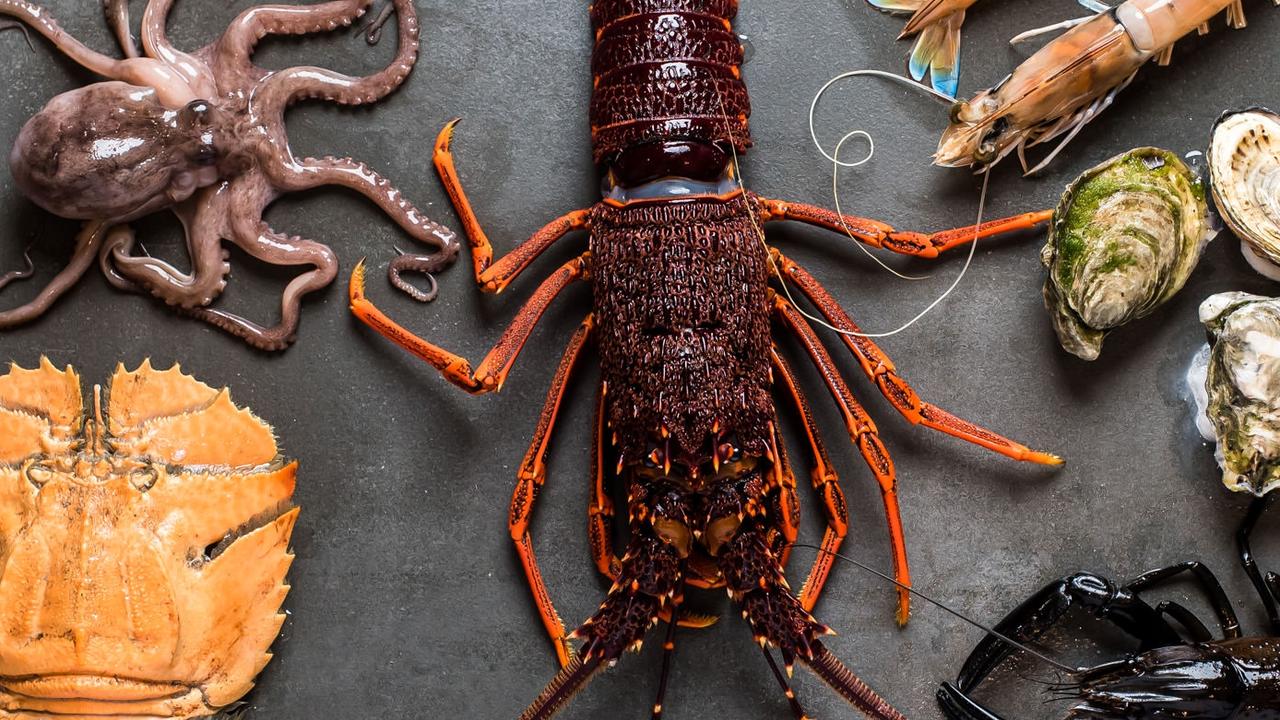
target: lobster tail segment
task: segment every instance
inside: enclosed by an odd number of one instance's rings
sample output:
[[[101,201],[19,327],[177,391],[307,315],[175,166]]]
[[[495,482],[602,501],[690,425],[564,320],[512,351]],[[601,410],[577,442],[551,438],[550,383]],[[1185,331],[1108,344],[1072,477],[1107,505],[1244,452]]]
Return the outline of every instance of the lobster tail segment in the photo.
[[[744,58],[742,43],[733,31],[731,22],[737,10],[737,0],[597,0],[589,10],[596,37],[592,63],[594,89],[590,112],[595,163],[605,165],[624,150],[649,143],[683,140],[718,144],[743,152],[751,145],[748,121],[750,105],[740,68]]]

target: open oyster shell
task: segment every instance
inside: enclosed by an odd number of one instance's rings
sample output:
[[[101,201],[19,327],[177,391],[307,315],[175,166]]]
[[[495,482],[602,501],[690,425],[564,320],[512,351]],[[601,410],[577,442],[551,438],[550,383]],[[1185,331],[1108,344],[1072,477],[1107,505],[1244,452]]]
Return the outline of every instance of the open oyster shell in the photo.
[[[1048,272],[1043,294],[1062,348],[1088,361],[1098,358],[1106,332],[1150,313],[1181,289],[1198,261],[1202,248],[1211,236],[1205,190],[1195,174],[1172,152],[1155,148],[1138,148],[1116,157],[1084,173],[1067,188],[1055,213],[1041,258]]]
[[[1274,280],[1280,280],[1280,115],[1265,109],[1256,108],[1224,114],[1215,126],[1209,153],[1209,169],[1214,199],[1225,221],[1242,242],[1242,250],[1252,266],[1262,274]]]
[[[1198,418],[1203,433],[1203,420],[1207,419],[1218,442],[1218,459],[1223,468],[1223,482],[1232,490],[1261,496],[1280,486],[1280,298],[1270,298],[1239,292],[1229,292],[1211,296],[1200,306],[1200,318],[1209,331],[1212,346],[1198,358],[1188,378],[1203,384],[1192,389],[1202,407],[1204,418]]]

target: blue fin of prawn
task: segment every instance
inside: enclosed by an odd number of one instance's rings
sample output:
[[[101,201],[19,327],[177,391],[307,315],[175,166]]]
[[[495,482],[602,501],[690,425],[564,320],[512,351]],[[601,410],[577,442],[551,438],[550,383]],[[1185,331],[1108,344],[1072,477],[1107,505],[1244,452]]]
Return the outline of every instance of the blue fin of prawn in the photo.
[[[923,81],[926,74],[930,75],[932,87],[939,92],[954,98],[957,94],[960,69],[959,51],[961,36],[961,29],[965,16],[965,11],[959,11],[924,29],[917,40],[909,61],[909,72],[916,81]]]

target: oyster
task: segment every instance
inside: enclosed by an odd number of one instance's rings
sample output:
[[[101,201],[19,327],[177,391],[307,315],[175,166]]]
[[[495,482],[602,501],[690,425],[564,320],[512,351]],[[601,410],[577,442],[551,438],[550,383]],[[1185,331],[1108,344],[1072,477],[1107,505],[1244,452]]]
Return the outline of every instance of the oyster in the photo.
[[[1260,273],[1274,280],[1280,280],[1280,116],[1268,110],[1257,108],[1225,114],[1215,126],[1209,153],[1209,167],[1213,197],[1225,221],[1242,242],[1242,251],[1252,266]]]
[[[1048,272],[1043,294],[1062,348],[1088,361],[1098,358],[1106,332],[1150,313],[1180,290],[1198,261],[1203,246],[1211,236],[1205,192],[1197,177],[1176,154],[1156,148],[1138,148],[1116,157],[1084,173],[1068,187],[1055,211],[1041,259]]]
[[[1232,490],[1261,496],[1280,486],[1280,298],[1270,298],[1239,292],[1229,292],[1211,296],[1200,306],[1200,318],[1209,331],[1212,344],[1198,355],[1187,377],[1199,408],[1197,422],[1203,434],[1218,441],[1218,459],[1223,468],[1223,482]]]

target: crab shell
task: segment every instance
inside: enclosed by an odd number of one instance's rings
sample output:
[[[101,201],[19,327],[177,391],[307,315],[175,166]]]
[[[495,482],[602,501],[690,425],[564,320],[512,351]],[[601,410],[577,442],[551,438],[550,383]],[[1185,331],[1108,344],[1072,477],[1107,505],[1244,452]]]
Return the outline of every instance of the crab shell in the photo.
[[[1242,249],[1253,267],[1269,278],[1280,280],[1280,115],[1262,108],[1225,113],[1215,126],[1209,153],[1209,168],[1214,199],[1225,221],[1242,242]]]
[[[1224,482],[1230,490],[1262,496],[1280,486],[1280,298],[1269,298],[1241,292],[1227,292],[1208,297],[1200,307],[1200,319],[1209,331],[1211,342],[1205,386],[1208,397],[1206,413],[1218,438]]]
[[[226,390],[215,390],[174,369],[158,373],[146,362],[134,373],[119,367],[111,378],[104,417],[100,388],[94,388],[92,409],[85,412],[78,375],[69,367],[61,372],[44,359],[37,370],[12,369],[0,378],[0,641],[0,718],[188,718],[212,716],[244,695],[271,656],[267,651],[284,621],[279,609],[289,587],[283,582],[292,558],[287,545],[299,511],[291,506],[297,464],[281,460],[271,429],[250,413],[233,405]]]
[[[1195,175],[1174,153],[1154,148],[1137,148],[1090,169],[1068,187],[1052,219],[1048,241],[1040,256],[1048,272],[1043,294],[1062,348],[1086,360],[1098,358],[1106,332],[1149,314],[1180,290],[1193,270],[1210,235],[1205,192]]]

